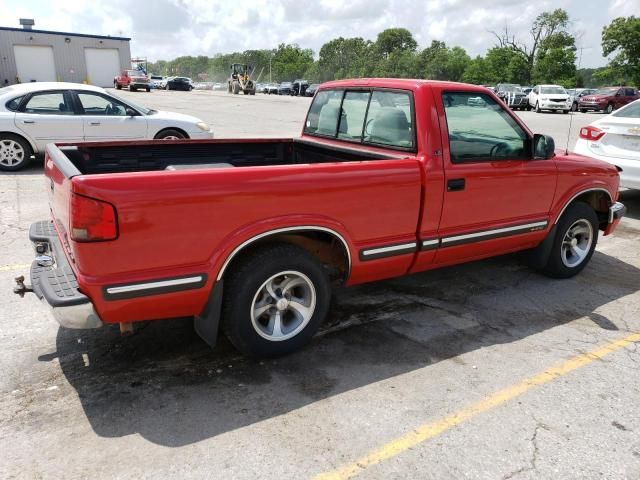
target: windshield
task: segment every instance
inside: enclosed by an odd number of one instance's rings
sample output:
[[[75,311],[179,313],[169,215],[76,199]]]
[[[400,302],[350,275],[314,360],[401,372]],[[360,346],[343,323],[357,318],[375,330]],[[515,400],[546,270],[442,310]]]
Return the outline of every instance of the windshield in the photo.
[[[157,113],[157,111],[152,109],[150,109],[140,106],[129,100],[125,100],[122,98],[114,94],[109,93],[109,95],[121,102],[137,110],[144,115],[151,115]]]
[[[522,90],[520,86],[519,85],[511,84],[509,85],[505,85],[501,86],[500,90],[502,91],[509,92],[521,92]]]
[[[127,73],[130,76],[138,76],[145,75],[142,72],[135,70],[128,70]]]
[[[598,89],[593,93],[596,95],[612,95],[616,93],[618,89],[619,88],[600,88],[602,89]]]
[[[557,86],[552,86],[548,87],[541,87],[541,93],[544,94],[566,94],[566,92],[564,88]]]

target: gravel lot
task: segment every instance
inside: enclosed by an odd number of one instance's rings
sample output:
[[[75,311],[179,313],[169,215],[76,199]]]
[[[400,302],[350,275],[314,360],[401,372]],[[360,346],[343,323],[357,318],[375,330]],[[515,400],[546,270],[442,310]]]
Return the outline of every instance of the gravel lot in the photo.
[[[528,479],[640,479],[640,385],[638,344],[640,328],[640,192],[622,192],[630,211],[614,235],[601,238],[590,266],[576,278],[556,282],[531,272],[513,255],[338,291],[322,334],[305,351],[274,361],[256,362],[241,358],[224,339],[214,351],[197,337],[187,319],[144,324],[133,337],[120,338],[117,326],[86,332],[59,329],[33,295],[21,299],[10,293],[14,276],[26,272],[33,255],[27,236],[30,223],[48,216],[41,165],[37,162],[24,172],[0,175],[0,281],[7,295],[0,310],[0,478],[216,478],[253,479],[348,478],[402,479],[411,478]],[[310,99],[268,96],[231,96],[223,92],[157,92],[121,93],[149,107],[190,113],[212,124],[217,137],[297,136]],[[519,113],[534,132],[553,134],[559,146],[566,140],[570,115]],[[571,144],[579,128],[600,116],[596,114],[575,114]]]

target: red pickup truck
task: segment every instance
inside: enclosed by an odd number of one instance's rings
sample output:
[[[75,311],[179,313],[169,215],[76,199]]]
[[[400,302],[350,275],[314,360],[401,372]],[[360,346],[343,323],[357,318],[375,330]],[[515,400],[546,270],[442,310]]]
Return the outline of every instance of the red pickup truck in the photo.
[[[151,88],[149,79],[144,72],[137,70],[126,70],[114,78],[114,88],[119,90],[126,86],[130,91],[134,91],[139,88],[150,92]]]
[[[62,327],[91,328],[107,324],[192,316],[198,333],[213,346],[220,327],[240,351],[255,356],[281,355],[308,342],[329,311],[332,284],[358,284],[517,251],[527,251],[532,266],[550,277],[571,277],[583,269],[593,254],[599,232],[612,233],[626,209],[618,200],[619,173],[611,164],[571,154],[555,153],[553,138],[533,134],[498,98],[485,88],[456,83],[390,79],[336,81],[323,84],[315,95],[299,139],[277,139],[113,142],[46,147],[45,171],[52,218],[33,225],[29,234],[38,254],[31,268],[32,289],[49,304]],[[20,284],[18,294],[30,289]]]

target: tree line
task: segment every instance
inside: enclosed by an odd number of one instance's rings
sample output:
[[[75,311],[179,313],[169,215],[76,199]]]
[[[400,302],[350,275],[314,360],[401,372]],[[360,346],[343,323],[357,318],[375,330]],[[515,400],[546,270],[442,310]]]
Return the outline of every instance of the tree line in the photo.
[[[275,49],[250,50],[213,56],[184,56],[168,61],[163,60],[148,64],[148,71],[155,74],[188,76],[197,81],[223,82],[228,78],[230,65],[236,62],[253,66],[253,77],[260,82],[277,82],[305,78],[312,82],[322,82],[334,79],[368,77],[416,78],[457,81],[478,84],[516,83],[526,85],[545,83],[559,84],[567,87],[598,86],[606,84],[627,85],[640,85],[640,17],[618,17],[602,30],[602,48],[604,56],[612,56],[607,66],[597,69],[578,69],[576,65],[580,53],[576,45],[576,37],[570,30],[570,18],[565,10],[557,9],[537,15],[526,37],[518,37],[506,27],[501,32],[492,32],[496,42],[485,54],[471,58],[462,46],[448,46],[444,41],[434,40],[425,49],[420,49],[411,32],[404,28],[389,28],[379,33],[375,41],[367,40],[360,37],[331,39],[321,47],[315,60],[313,50],[302,48],[296,44],[281,44]]]

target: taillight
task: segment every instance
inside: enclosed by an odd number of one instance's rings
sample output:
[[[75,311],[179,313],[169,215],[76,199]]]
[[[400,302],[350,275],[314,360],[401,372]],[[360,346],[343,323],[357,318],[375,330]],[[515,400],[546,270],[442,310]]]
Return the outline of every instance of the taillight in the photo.
[[[72,240],[79,242],[88,242],[112,240],[118,237],[118,229],[116,211],[114,207],[109,203],[98,200],[73,193],[71,197],[70,214],[70,230]]]
[[[603,131],[595,127],[591,126],[587,126],[580,129],[579,137],[583,139],[594,141],[598,140],[604,136],[606,132]]]

